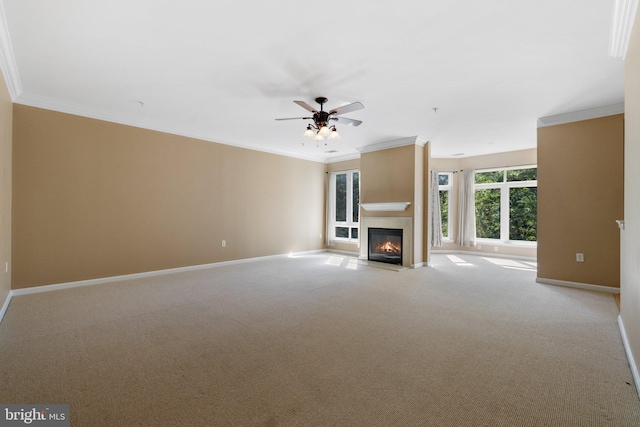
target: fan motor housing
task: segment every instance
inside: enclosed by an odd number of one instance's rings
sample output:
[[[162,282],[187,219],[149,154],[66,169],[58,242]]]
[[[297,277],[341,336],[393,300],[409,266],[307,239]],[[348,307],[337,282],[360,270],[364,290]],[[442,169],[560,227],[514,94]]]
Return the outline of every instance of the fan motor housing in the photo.
[[[314,121],[318,127],[319,128],[320,128],[327,125],[329,120],[329,113],[324,111],[319,111],[321,112],[314,113],[313,118]]]

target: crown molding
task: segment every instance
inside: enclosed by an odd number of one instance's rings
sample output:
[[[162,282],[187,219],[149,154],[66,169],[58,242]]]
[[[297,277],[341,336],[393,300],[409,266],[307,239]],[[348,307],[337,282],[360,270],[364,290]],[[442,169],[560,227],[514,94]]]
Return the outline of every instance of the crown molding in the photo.
[[[351,160],[356,160],[360,158],[360,153],[358,152],[354,152],[356,153],[352,153],[331,157],[326,159],[326,163],[329,164],[334,163]]]
[[[25,94],[21,94],[14,102],[18,104],[79,116],[114,123],[196,139],[216,143],[233,146],[246,149],[322,163],[326,163],[326,157],[319,155],[303,155],[282,150],[250,144],[230,138],[214,134],[197,129],[169,124],[147,119],[138,118],[97,109],[90,108],[51,99]]]
[[[537,122],[537,127],[539,128],[556,125],[604,117],[624,113],[624,102],[621,103],[573,112],[555,115],[539,118]]]
[[[0,0],[0,68],[4,76],[8,91],[12,100],[15,101],[22,93],[22,87],[9,34],[8,27],[6,22],[3,3]]]
[[[417,136],[412,136],[391,141],[374,144],[358,147],[356,147],[356,150],[361,153],[365,153],[378,151],[383,150],[410,145],[416,145],[424,147],[427,141]]]
[[[612,21],[610,37],[609,55],[615,58],[625,58],[638,5],[638,0],[615,0]]]

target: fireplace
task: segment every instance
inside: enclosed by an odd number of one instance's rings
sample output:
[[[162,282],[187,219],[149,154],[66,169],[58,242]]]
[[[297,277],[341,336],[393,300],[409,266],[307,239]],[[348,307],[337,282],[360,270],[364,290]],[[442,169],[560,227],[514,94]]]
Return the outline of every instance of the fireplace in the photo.
[[[368,260],[373,261],[401,265],[403,264],[403,255],[402,251],[403,245],[403,229],[377,228],[370,227],[368,230]]]
[[[402,230],[402,260],[399,264],[400,267],[412,268],[416,267],[412,263],[412,250],[413,246],[412,235],[412,219],[405,217],[379,217],[361,216],[359,237],[360,241],[359,258],[364,261],[369,261],[369,228],[390,229],[397,229]],[[399,265],[384,264],[394,269]]]

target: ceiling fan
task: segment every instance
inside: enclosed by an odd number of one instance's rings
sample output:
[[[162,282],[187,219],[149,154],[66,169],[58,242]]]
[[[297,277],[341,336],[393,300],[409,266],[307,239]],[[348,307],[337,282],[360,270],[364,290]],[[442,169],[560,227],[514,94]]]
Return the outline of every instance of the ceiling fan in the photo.
[[[346,125],[353,126],[359,126],[362,121],[339,116],[342,114],[363,109],[364,105],[359,102],[352,103],[326,111],[322,108],[328,99],[324,97],[318,97],[314,100],[321,106],[319,111],[303,101],[294,101],[294,102],[314,114],[310,117],[280,118],[275,120],[295,120],[299,119],[308,120],[313,120],[313,124],[308,124],[307,129],[303,136],[315,139],[317,141],[323,141],[325,136],[331,139],[336,139],[340,137],[336,130],[336,126],[330,123],[335,122]]]

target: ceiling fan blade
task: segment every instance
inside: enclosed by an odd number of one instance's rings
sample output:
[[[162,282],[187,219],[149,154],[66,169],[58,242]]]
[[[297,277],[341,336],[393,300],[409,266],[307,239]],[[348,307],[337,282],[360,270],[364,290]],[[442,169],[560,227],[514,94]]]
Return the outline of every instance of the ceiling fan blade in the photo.
[[[296,117],[292,118],[276,118],[275,120],[279,121],[286,120],[295,120],[304,119],[304,120],[311,119],[312,121],[313,117]]]
[[[331,110],[329,114],[335,114],[337,115],[346,113],[363,109],[364,107],[363,103],[357,102],[353,102],[355,103],[348,104]]]
[[[331,117],[330,120],[332,120],[336,121],[341,124],[352,126],[358,126],[363,123],[361,122],[363,121],[342,117]]]
[[[315,113],[319,112],[314,108],[305,102],[303,101],[294,101],[295,103],[309,111]]]

